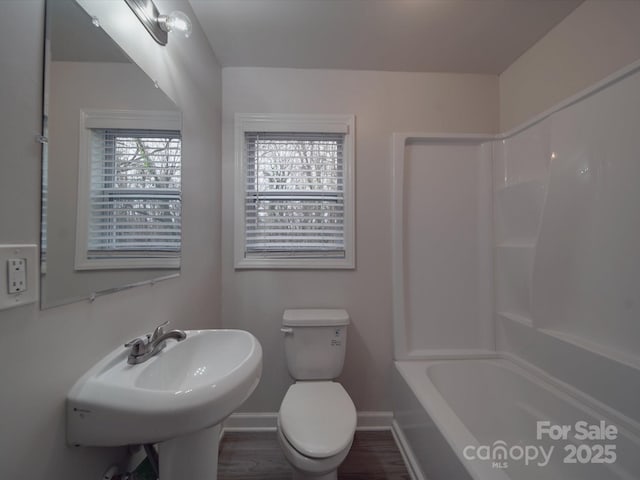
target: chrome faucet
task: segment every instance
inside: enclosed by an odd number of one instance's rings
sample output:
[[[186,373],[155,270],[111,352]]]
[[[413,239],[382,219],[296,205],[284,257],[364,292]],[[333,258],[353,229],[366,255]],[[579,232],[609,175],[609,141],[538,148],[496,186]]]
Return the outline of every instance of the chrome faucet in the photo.
[[[124,346],[131,349],[127,361],[129,364],[134,365],[142,363],[154,356],[166,347],[166,340],[173,339],[180,342],[186,338],[186,333],[181,330],[172,330],[164,333],[164,327],[170,323],[168,321],[155,328],[154,332],[134,339],[125,344]]]

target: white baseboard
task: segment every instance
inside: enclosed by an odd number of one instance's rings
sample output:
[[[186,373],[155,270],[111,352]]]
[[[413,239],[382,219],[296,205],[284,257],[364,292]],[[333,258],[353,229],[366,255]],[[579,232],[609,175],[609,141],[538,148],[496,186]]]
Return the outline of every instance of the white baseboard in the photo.
[[[277,413],[273,412],[254,412],[250,413],[234,413],[227,418],[223,424],[223,429],[225,432],[250,431],[275,431],[277,423]]]
[[[391,430],[399,450],[412,480],[428,480],[422,473],[421,469],[409,445],[405,436],[400,427],[395,420],[393,420]]]
[[[365,411],[357,413],[357,431],[373,431],[388,430],[392,429],[393,415],[392,411]]]
[[[245,413],[235,413],[226,419],[223,425],[223,430],[227,432],[248,431],[275,431],[277,423],[277,412],[259,412],[254,413],[249,412]],[[388,430],[392,428],[393,416],[392,412],[386,411],[365,411],[357,413],[357,430],[362,431],[371,431]]]

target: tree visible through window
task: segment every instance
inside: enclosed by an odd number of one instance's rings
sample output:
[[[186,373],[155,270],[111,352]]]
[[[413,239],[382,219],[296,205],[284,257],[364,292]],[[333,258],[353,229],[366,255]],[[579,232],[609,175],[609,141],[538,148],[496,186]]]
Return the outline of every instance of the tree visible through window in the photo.
[[[178,257],[181,247],[181,140],[179,131],[116,129],[92,129],[90,200],[87,243],[87,258],[120,257]]]
[[[344,175],[343,155],[345,134],[339,133],[303,133],[245,132],[246,163],[245,244],[247,257],[254,255],[260,257],[345,258],[344,201]]]

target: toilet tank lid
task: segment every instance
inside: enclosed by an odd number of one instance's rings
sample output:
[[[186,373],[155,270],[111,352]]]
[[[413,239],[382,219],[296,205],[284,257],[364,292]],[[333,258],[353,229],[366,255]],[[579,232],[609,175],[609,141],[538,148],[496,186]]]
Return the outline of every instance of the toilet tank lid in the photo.
[[[348,325],[350,320],[348,312],[343,309],[286,309],[283,315],[283,326],[304,326],[308,327],[317,326],[343,326]]]

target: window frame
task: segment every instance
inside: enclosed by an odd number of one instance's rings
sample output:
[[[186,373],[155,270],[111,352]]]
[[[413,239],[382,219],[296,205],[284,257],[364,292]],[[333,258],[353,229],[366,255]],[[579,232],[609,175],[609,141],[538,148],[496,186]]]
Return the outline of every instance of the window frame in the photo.
[[[78,171],[78,188],[76,218],[76,236],[74,269],[79,270],[131,269],[175,269],[180,268],[181,252],[174,254],[160,254],[153,252],[117,257],[88,258],[88,231],[91,208],[91,174],[92,152],[92,130],[99,129],[110,129],[167,130],[182,131],[182,125],[181,112],[174,111],[97,110],[85,109],[80,112],[79,156]]]
[[[234,214],[234,266],[236,270],[249,269],[355,269],[355,115],[271,114],[256,114],[236,113],[235,117]],[[245,207],[247,164],[245,156],[245,132],[295,133],[299,132],[310,133],[344,133],[343,156],[344,221],[345,256],[341,258],[320,257],[312,258],[286,257],[270,258],[246,257],[245,220]]]

